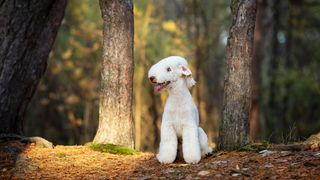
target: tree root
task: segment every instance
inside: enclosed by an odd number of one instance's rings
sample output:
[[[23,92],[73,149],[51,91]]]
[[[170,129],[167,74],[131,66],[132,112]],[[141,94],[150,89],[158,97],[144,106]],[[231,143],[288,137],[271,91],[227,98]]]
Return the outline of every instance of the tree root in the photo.
[[[288,144],[286,145],[282,144],[276,145],[271,145],[270,149],[274,150],[289,151],[304,151],[308,150],[319,151],[320,149],[320,133],[314,135],[312,135],[306,140],[304,142],[295,144]]]
[[[45,148],[53,149],[54,147],[54,145],[52,143],[41,137],[26,137],[21,135],[15,134],[0,134],[0,143],[12,140],[18,140],[22,142],[23,143],[33,143],[36,145],[34,146]]]

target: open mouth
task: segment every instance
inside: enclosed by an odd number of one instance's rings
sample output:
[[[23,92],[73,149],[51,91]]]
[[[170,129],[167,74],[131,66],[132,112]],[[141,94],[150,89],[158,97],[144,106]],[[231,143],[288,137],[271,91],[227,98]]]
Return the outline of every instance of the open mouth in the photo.
[[[160,83],[156,83],[156,85],[154,87],[154,91],[157,92],[158,92],[167,87],[170,83],[170,81],[165,81],[167,82]]]

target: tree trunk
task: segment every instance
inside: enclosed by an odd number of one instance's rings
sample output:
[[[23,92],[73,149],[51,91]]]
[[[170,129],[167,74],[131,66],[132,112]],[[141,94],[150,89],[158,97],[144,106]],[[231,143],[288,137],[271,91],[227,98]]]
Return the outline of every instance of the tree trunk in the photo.
[[[263,101],[260,94],[261,94],[262,86],[268,84],[270,80],[267,74],[267,72],[270,67],[270,62],[272,51],[272,44],[274,20],[273,9],[275,0],[261,0],[257,2],[257,11],[254,38],[253,63],[252,61],[252,104],[250,114],[250,134],[251,140],[261,139],[264,135],[265,130],[265,125],[260,118],[261,108],[263,105]]]
[[[222,120],[220,124],[219,139],[219,148],[221,149],[230,150],[238,148],[248,143],[249,141],[249,116],[251,101],[251,69],[253,46],[254,27],[255,23],[256,1],[254,0],[232,0],[231,5],[231,9],[233,17],[233,21],[228,39],[226,60],[227,59],[224,87],[224,100],[223,105]]]
[[[282,23],[283,19],[286,15],[288,7],[287,5],[288,1],[280,1],[274,0],[273,17],[273,29],[271,47],[270,45],[271,51],[271,56],[270,61],[269,68],[266,69],[266,77],[268,77],[269,81],[265,81],[268,85],[267,91],[268,97],[267,101],[265,104],[264,110],[266,111],[265,115],[266,119],[265,123],[268,130],[267,136],[264,138],[268,138],[272,142],[279,142],[283,140],[283,130],[285,126],[284,122],[282,118],[284,113],[281,109],[282,109],[282,103],[279,103],[279,97],[276,95],[279,93],[280,87],[278,86],[276,81],[278,77],[278,72],[282,65],[283,61],[281,61],[283,54],[285,50],[279,42],[278,39],[278,33],[282,31]]]
[[[23,134],[23,121],[27,107],[36,89],[40,79],[45,71],[47,63],[47,58],[54,42],[58,30],[63,17],[66,4],[66,0],[47,0],[43,1],[31,0],[0,0],[0,120],[1,124],[0,129],[0,134]]]
[[[133,147],[133,112],[132,108],[133,92],[133,36],[134,31],[133,22],[133,5],[132,0],[100,0],[100,6],[104,23],[103,32],[104,37],[103,42],[103,57],[101,77],[101,86],[99,118],[99,124],[97,133],[94,139],[94,143],[108,143]]]
[[[257,139],[257,135],[259,128],[259,98],[260,94],[261,76],[261,64],[262,48],[261,50],[263,39],[263,19],[265,16],[265,7],[263,1],[258,1],[257,4],[257,10],[255,26],[254,35],[254,39],[253,58],[251,72],[252,70],[252,100],[250,114],[250,139],[253,141]]]

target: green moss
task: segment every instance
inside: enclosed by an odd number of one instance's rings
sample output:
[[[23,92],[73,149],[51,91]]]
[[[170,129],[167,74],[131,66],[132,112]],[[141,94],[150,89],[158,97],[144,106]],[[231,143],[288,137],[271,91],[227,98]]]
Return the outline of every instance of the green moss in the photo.
[[[66,158],[67,155],[64,153],[58,153],[57,152],[56,157],[61,158]]]
[[[269,148],[269,146],[268,142],[264,141],[259,143],[254,143],[246,145],[238,149],[238,151],[260,151],[265,150]]]
[[[87,143],[86,145],[90,147],[93,150],[101,152],[114,154],[129,155],[134,155],[139,153],[133,149],[129,148],[130,147],[121,146],[110,144],[103,144]]]

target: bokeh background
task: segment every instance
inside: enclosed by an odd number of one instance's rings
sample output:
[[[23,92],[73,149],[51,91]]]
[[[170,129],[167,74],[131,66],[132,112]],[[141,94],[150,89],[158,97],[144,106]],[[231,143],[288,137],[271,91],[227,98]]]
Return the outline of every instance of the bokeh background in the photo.
[[[165,57],[172,55],[184,56],[189,62],[197,84],[191,91],[200,113],[201,125],[208,134],[210,143],[214,146],[217,139],[222,101],[225,57],[225,49],[231,20],[228,0],[135,0],[134,5],[135,30],[134,41],[135,46],[134,55],[135,67],[134,84],[135,140],[136,149],[146,151],[156,151],[159,143],[159,131],[164,103],[166,98],[166,93],[155,94],[147,78],[147,71],[152,64]],[[253,127],[255,139],[266,140],[271,142],[284,143],[303,140],[312,134],[320,131],[320,2],[316,0],[258,0],[257,33],[255,33],[255,48],[254,61],[252,69],[254,92],[254,122],[258,125]],[[102,38],[102,22],[98,0],[78,0],[68,2],[66,13],[50,56],[47,70],[29,107],[26,120],[25,131],[27,135],[31,136],[35,135],[44,137],[56,144],[83,144],[92,140],[95,134],[98,123],[99,88]]]

